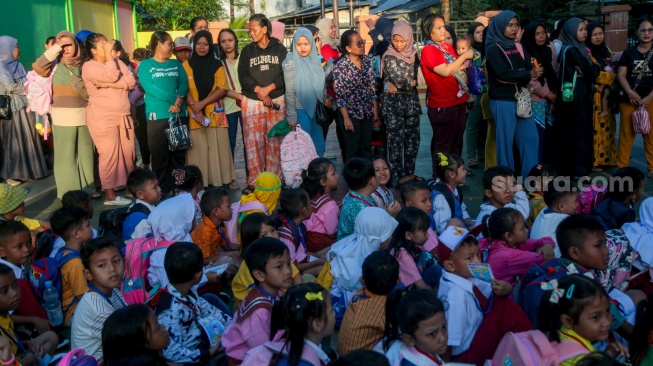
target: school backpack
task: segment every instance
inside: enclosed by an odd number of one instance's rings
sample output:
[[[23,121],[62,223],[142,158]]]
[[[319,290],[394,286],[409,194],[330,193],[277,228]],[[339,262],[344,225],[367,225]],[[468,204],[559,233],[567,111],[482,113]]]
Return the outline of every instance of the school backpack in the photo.
[[[44,258],[49,257],[52,252],[54,248],[54,244],[58,237],[51,228],[37,234],[35,239],[36,243],[33,250],[32,260],[36,260]]]
[[[62,300],[62,278],[60,268],[69,261],[76,258],[80,258],[80,253],[76,250],[68,248],[62,248],[57,254],[55,258],[47,256],[34,261],[29,265],[28,274],[29,284],[42,307],[45,302],[43,296],[45,289],[45,283],[50,280],[59,295],[59,300]],[[80,298],[74,297],[69,307],[76,303]],[[68,309],[62,309],[65,311]]]
[[[98,364],[96,359],[91,355],[87,355],[83,349],[79,348],[75,348],[68,352],[64,356],[57,365],[60,366],[97,366]]]
[[[518,301],[519,304],[526,313],[534,328],[539,328],[539,313],[540,303],[545,290],[540,286],[545,283],[555,279],[559,280],[567,275],[576,273],[590,277],[595,279],[591,272],[567,259],[563,258],[556,258],[540,264],[535,264],[531,266],[521,280]]]
[[[239,242],[238,238],[239,230],[240,225],[245,216],[244,213],[248,211],[255,210],[263,211],[266,215],[270,214],[266,206],[262,203],[258,201],[253,201],[243,204],[239,201],[231,204],[232,212],[232,219],[225,223],[227,235],[229,240],[233,242]]]
[[[53,99],[53,94],[52,79],[57,66],[56,63],[48,77],[39,76],[34,70],[27,72],[26,76],[26,80],[24,83],[28,105],[28,112],[31,111],[35,112],[38,116],[44,116],[51,113],[51,107]]]
[[[491,366],[556,366],[564,361],[589,353],[585,347],[578,343],[564,340],[560,342],[550,342],[544,333],[538,330],[517,333],[509,332],[505,334],[498,346],[491,363]]]
[[[98,237],[107,237],[116,240],[122,241],[122,233],[123,223],[128,216],[132,213],[139,212],[149,215],[150,211],[148,207],[141,203],[137,203],[130,207],[127,206],[101,212],[99,219]]]
[[[450,189],[446,187],[443,182],[437,182],[437,184],[435,180],[429,180],[427,183],[431,191],[430,195],[432,206],[430,214],[431,228],[436,231],[436,224],[434,221],[434,217],[435,209],[434,205],[436,197],[440,194],[444,196],[449,207],[453,218],[455,214],[455,204],[454,200],[456,199]],[[463,193],[461,189],[458,189],[458,192],[461,203],[464,199]]]
[[[302,171],[308,168],[310,162],[318,157],[312,140],[309,134],[304,131],[297,125],[295,131],[292,131],[285,136],[280,146],[281,159],[281,166],[284,180],[287,186],[293,188],[297,188],[302,182]]]
[[[591,212],[591,210],[598,206],[602,199],[607,189],[600,183],[591,183],[593,184],[583,187],[579,192],[578,199],[577,214],[582,215],[589,215]]]
[[[147,277],[148,271],[150,267],[150,260],[153,253],[160,250],[164,250],[174,243],[166,240],[158,242],[151,233],[143,237],[129,241],[126,246],[125,257],[125,274],[121,286],[121,291],[128,305],[145,303],[151,299],[160,287],[159,285],[153,286],[148,282]]]

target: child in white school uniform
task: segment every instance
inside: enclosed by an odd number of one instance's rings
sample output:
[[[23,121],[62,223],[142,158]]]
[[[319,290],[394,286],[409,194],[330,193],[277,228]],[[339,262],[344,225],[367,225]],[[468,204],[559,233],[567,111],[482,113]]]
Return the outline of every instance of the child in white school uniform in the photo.
[[[467,265],[469,263],[481,263],[478,241],[466,229],[455,227],[447,227],[439,237],[440,243],[437,248],[439,257],[443,262],[444,269],[437,294],[448,306],[446,311],[449,333],[448,343],[451,360],[455,362],[479,364],[492,357],[497,346],[504,334],[510,331],[515,332],[530,330],[532,326],[526,315],[517,304],[506,298],[512,291],[512,286],[506,282],[493,279],[487,283],[474,277]]]

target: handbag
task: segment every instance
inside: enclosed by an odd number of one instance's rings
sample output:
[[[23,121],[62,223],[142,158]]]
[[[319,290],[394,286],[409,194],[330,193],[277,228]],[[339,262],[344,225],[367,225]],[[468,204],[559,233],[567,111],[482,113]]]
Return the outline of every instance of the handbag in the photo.
[[[11,109],[10,96],[8,95],[0,95],[0,119],[4,120],[8,120],[11,119],[12,112]]]
[[[577,70],[574,71],[573,79],[572,82],[564,82],[564,74],[566,58],[565,54],[569,47],[566,47],[562,53],[563,58],[562,59],[562,67],[561,71],[562,75],[561,80],[561,89],[563,102],[572,102],[574,99],[574,91],[576,83],[577,74]]]
[[[226,73],[230,82],[232,90],[235,91],[236,88],[232,78],[229,70],[229,66],[226,63],[229,61],[226,61],[224,66],[225,68]],[[241,109],[242,101],[236,99],[235,101],[237,106]]]
[[[168,120],[169,128],[164,130],[168,141],[168,147],[170,151],[175,151],[184,150],[190,148],[192,145],[189,134],[188,126],[184,125],[181,121],[178,115],[171,115]]]
[[[470,82],[470,93],[476,95],[480,95],[487,91],[487,83],[484,72],[482,66],[472,66],[470,69],[470,78],[469,76]]]
[[[71,86],[76,95],[85,101],[89,101],[89,96],[84,82],[81,76],[77,76],[65,65],[64,65],[69,73],[70,80]]]
[[[532,89],[529,87],[520,87],[515,84],[516,91],[515,95],[516,103],[516,113],[519,118],[530,118],[532,115]],[[497,46],[501,49],[509,63],[512,69],[514,69],[513,65],[505,51],[501,46],[497,44]],[[524,57],[522,51],[520,50],[522,57]],[[517,44],[518,50],[520,45]]]
[[[648,134],[650,131],[650,120],[648,112],[644,106],[640,106],[633,112],[632,117],[633,125],[633,129],[636,134]]]
[[[335,118],[335,112],[324,103],[320,101],[317,101],[316,108],[316,113],[317,121],[320,125],[324,127],[328,127]]]

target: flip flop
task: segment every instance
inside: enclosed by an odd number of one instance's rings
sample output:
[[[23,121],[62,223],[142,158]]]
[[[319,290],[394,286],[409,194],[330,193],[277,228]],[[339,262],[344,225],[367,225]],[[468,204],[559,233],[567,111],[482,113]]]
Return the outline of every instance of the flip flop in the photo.
[[[250,185],[249,185],[243,189],[241,193],[244,195],[247,195],[252,193],[255,189],[255,187]]]
[[[239,189],[239,185],[238,184],[235,180],[233,181],[226,186],[231,190],[235,190]]]

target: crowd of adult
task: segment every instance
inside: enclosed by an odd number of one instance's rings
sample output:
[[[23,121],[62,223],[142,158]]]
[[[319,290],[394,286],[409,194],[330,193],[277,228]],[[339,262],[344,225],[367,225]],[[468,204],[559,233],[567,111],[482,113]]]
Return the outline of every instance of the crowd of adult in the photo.
[[[147,48],[134,50],[131,59],[120,43],[95,32],[83,31],[76,36],[66,30],[47,40],[45,53],[32,64],[35,76],[52,81],[51,107],[46,119],[53,135],[54,169],[58,198],[69,190],[102,188],[106,205],[129,205],[130,199],[118,195],[135,165],[135,140],[139,143],[143,165],[155,172],[165,193],[173,190],[173,170],[188,164],[199,166],[206,185],[238,189],[233,162],[238,129],[241,125],[247,172],[246,193],[253,191],[256,177],[265,170],[280,175],[280,137],[267,137],[268,130],[285,118],[293,129],[297,124],[310,135],[319,156],[325,155],[325,140],[330,123],[318,120],[318,110],[331,109],[343,159],[372,156],[377,140],[387,142],[387,157],[393,177],[400,182],[414,178],[420,135],[419,85],[427,86],[426,107],[433,134],[430,148],[435,168],[437,152],[463,155],[463,141],[466,135],[469,167],[502,165],[526,175],[534,165],[551,162],[560,175],[579,177],[609,166],[627,167],[635,134],[631,115],[640,105],[652,113],[653,83],[650,52],[653,39],[653,21],[647,16],[637,22],[638,45],[614,54],[606,45],[603,25],[580,18],[560,20],[550,32],[543,20],[525,21],[509,9],[498,14],[487,24],[472,22],[467,35],[457,35],[441,16],[431,14],[418,21],[424,44],[420,47],[414,40],[415,31],[409,23],[382,18],[367,22],[373,47],[368,53],[364,36],[351,29],[339,36],[335,22],[328,18],[295,30],[290,51],[283,45],[284,27],[260,14],[251,15],[248,26],[251,43],[240,49],[237,35],[232,29],[222,29],[216,40],[209,30],[209,22],[201,16],[192,20],[189,38],[174,39],[165,31],[155,31]],[[0,123],[1,150],[0,177],[22,181],[41,178],[49,173],[36,123],[45,119],[30,108],[24,83],[29,76],[19,59],[18,40],[4,35],[0,39],[0,94],[11,110]],[[172,152],[165,132],[171,121],[187,126],[193,146]],[[471,95],[466,83],[471,68],[485,66],[487,86],[481,95]],[[648,176],[653,178],[653,136],[644,134]],[[621,113],[620,138],[617,146],[615,113]],[[385,135],[379,139],[377,125]],[[526,97],[526,106],[516,96]],[[519,113],[524,107],[533,113]]]

